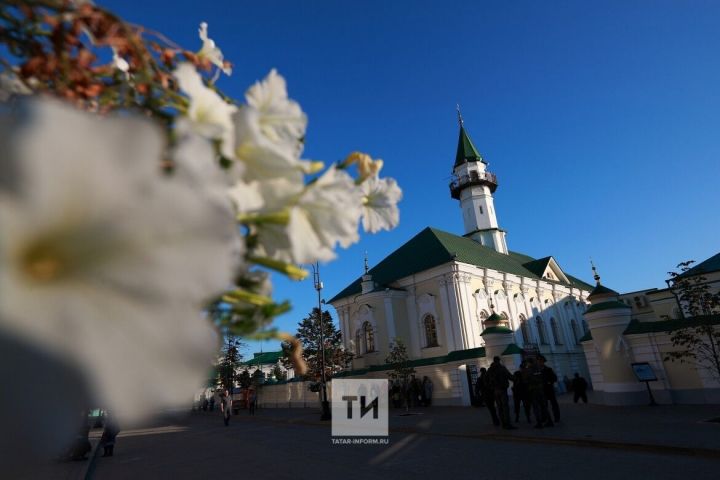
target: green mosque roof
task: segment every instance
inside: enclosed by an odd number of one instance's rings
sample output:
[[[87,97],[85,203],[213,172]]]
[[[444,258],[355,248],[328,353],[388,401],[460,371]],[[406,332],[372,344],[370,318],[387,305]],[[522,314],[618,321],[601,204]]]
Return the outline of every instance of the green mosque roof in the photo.
[[[542,279],[538,274],[534,258],[517,252],[510,252],[506,255],[498,252],[492,248],[483,246],[474,240],[429,227],[427,227],[368,271],[379,289],[392,288],[391,283],[400,279],[452,261],[469,264],[534,279]],[[361,293],[361,277],[358,278],[328,301],[331,302]],[[572,276],[565,274],[571,283],[547,281],[551,283],[556,283],[589,291],[592,286]]]

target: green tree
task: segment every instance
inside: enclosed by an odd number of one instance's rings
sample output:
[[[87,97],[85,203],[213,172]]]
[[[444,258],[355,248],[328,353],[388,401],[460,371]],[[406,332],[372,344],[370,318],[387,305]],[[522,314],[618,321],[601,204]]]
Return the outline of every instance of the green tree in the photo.
[[[690,260],[677,265],[679,272],[669,272],[670,277],[670,287],[679,302],[681,309],[682,320],[673,323],[678,325],[670,331],[672,345],[676,349],[668,353],[664,360],[687,362],[708,370],[716,379],[720,380],[720,319],[720,292],[711,293],[707,280],[703,275],[690,272],[694,261]]]
[[[277,364],[273,367],[271,375],[278,381],[283,381],[287,379],[287,372],[278,364]]]
[[[231,393],[237,379],[237,372],[240,366],[242,357],[240,350],[244,346],[239,337],[232,335],[227,335],[221,353],[221,357],[217,366],[217,384],[224,389],[228,389]]]
[[[252,373],[251,380],[252,384],[256,386],[259,386],[265,383],[265,373],[259,368],[258,368]]]
[[[302,379],[317,381],[321,378],[320,340],[321,332],[320,312],[319,308],[314,308],[308,317],[304,318],[298,325],[298,330],[295,336],[300,342],[303,348],[303,357],[309,369]],[[334,325],[330,314],[327,310],[322,312],[322,331],[324,336],[325,369],[326,381],[333,377],[332,376],[348,367],[353,355],[344,348],[342,341],[342,334]],[[282,364],[287,368],[291,368],[289,344],[283,341],[283,353]]]
[[[248,369],[246,368],[238,375],[237,380],[240,386],[240,387],[245,389],[251,386],[252,382],[252,378]]]
[[[396,338],[392,344],[391,342],[389,354],[384,361],[392,367],[388,374],[389,377],[394,381],[399,381],[403,385],[407,384],[409,377],[415,373],[415,369],[410,364],[406,345],[404,343],[401,339]]]

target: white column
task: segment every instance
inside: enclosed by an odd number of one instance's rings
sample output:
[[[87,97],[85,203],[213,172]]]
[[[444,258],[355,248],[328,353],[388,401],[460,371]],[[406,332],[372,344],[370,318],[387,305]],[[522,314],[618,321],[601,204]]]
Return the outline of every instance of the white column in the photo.
[[[420,344],[418,326],[418,317],[415,292],[415,287],[412,286],[407,288],[408,294],[406,300],[408,319],[407,317],[410,336],[410,349],[412,358],[420,358]]]
[[[473,302],[471,299],[472,295],[469,288],[471,277],[470,275],[466,275],[465,281],[463,283],[462,294],[463,302],[465,306],[466,316],[463,320],[466,325],[466,329],[468,336],[467,343],[469,348],[474,348],[479,347],[480,334],[477,313],[477,308],[474,308]]]
[[[439,290],[443,316],[443,321],[448,352],[458,349],[456,341],[455,328],[453,328],[453,323],[452,312],[448,292],[448,285],[449,281],[444,277],[439,278]]]
[[[463,293],[465,290],[465,286],[469,280],[465,274],[459,273],[452,274],[452,287],[450,290],[451,307],[454,304],[458,314],[457,318],[458,320],[457,324],[459,327],[458,331],[461,337],[459,343],[462,349],[466,349],[470,348],[468,326],[465,320],[471,316],[471,312],[467,307],[467,303],[464,298]]]
[[[387,295],[384,299],[386,322],[388,338],[388,343],[392,343],[396,337],[396,330],[395,326],[394,315],[392,305],[392,298]]]

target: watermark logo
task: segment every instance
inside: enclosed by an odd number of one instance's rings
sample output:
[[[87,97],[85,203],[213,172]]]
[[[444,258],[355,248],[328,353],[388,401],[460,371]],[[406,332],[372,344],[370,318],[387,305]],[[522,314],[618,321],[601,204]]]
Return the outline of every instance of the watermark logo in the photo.
[[[332,437],[388,437],[388,381],[371,379],[332,379]]]

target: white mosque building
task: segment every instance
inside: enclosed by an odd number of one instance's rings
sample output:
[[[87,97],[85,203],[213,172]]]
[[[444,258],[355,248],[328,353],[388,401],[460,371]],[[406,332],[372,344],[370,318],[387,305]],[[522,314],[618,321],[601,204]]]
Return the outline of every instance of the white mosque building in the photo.
[[[577,372],[590,379],[581,339],[589,331],[583,318],[593,286],[563,271],[553,255],[538,259],[509,250],[506,235],[498,220],[493,195],[498,187],[498,181],[472,142],[460,118],[460,131],[449,195],[458,201],[464,224],[464,233],[459,235],[427,227],[341,291],[328,302],[336,309],[346,347],[355,354],[351,371],[341,374],[346,377],[386,378],[389,366],[385,364],[391,342],[400,338],[406,343],[417,377],[428,376],[435,385],[435,404],[468,405],[473,401],[473,384],[480,367],[487,366],[497,354],[511,371],[519,365],[524,353],[542,353],[561,379]]]

